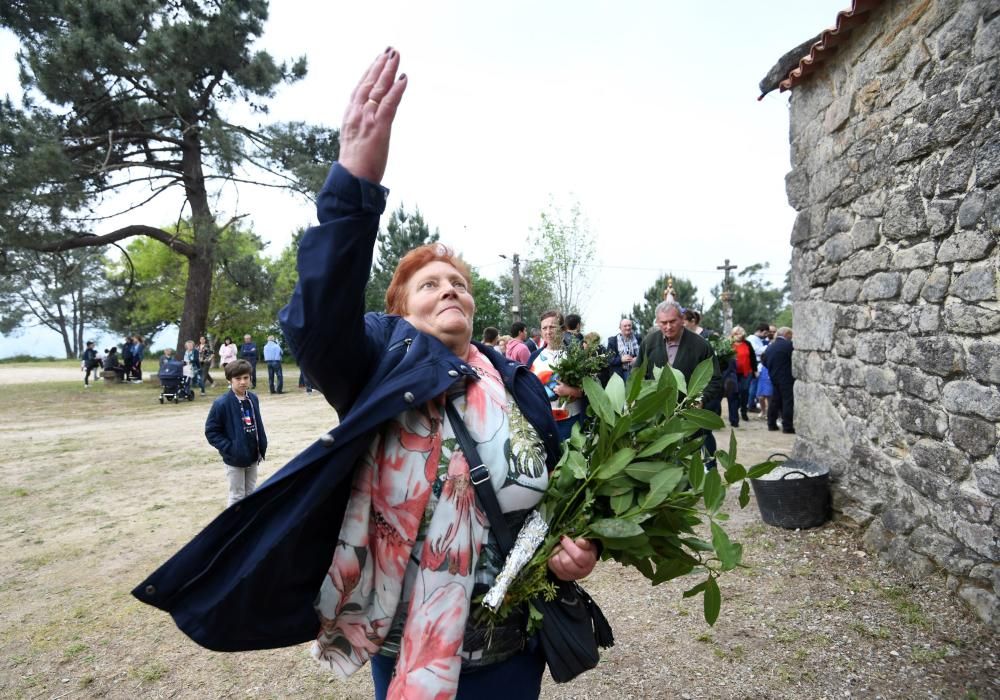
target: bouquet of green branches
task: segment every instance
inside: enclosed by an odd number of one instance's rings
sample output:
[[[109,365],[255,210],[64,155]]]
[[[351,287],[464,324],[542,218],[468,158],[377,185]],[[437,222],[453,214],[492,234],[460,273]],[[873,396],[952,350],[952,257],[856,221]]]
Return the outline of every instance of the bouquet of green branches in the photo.
[[[719,361],[720,369],[724,370],[730,361],[735,355],[731,339],[727,337],[722,337],[717,333],[712,332],[709,336],[708,341]]]
[[[588,375],[582,381],[592,419],[585,431],[575,426],[537,511],[549,527],[542,543],[511,582],[494,613],[501,618],[515,607],[534,599],[555,597],[555,588],[548,576],[547,562],[561,535],[599,540],[603,546],[602,557],[636,568],[655,585],[690,573],[702,574],[701,580],[684,593],[685,598],[704,593],[704,618],[712,625],[720,612],[721,596],[717,581],[721,574],[741,565],[742,545],[731,540],[722,526],[729,518],[721,509],[731,488],[737,490],[741,508],[749,503],[750,480],[769,472],[775,464],[767,462],[748,469],[738,462],[735,437],[731,432],[729,449],[716,451],[719,469],[706,472],[701,454],[702,441],[698,431],[723,427],[720,417],[695,405],[714,372],[711,358],[698,365],[688,383],[680,372],[670,367],[655,371],[653,380],[645,380],[645,365],[636,369],[626,383],[615,374],[605,389]],[[540,624],[542,614],[530,606],[532,625]]]
[[[567,385],[578,388],[582,388],[586,378],[593,379],[609,365],[609,353],[605,352],[597,345],[589,345],[579,342],[572,342],[565,346],[560,357],[551,367],[555,378]]]

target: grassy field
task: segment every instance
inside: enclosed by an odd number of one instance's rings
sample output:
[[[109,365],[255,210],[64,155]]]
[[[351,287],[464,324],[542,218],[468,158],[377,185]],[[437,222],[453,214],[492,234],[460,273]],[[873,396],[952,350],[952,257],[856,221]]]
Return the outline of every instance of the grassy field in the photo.
[[[0,590],[0,698],[196,698],[225,697],[370,699],[372,691],[367,669],[347,682],[335,681],[310,660],[306,646],[226,655],[203,650],[182,635],[166,614],[136,602],[128,592],[223,509],[227,493],[220,457],[204,441],[203,424],[211,399],[223,391],[222,382],[194,402],[160,406],[156,384],[83,387],[78,371],[71,382],[58,362],[47,375],[35,364],[0,367]],[[673,581],[653,589],[634,571],[602,563],[586,585],[614,626],[618,644],[603,654],[600,666],[571,684],[556,686],[546,679],[543,698],[776,698],[911,697],[996,698],[1000,648],[995,634],[974,620],[938,578],[914,582],[862,553],[856,532],[834,523],[802,533],[762,526],[753,505],[734,514],[729,528],[745,545],[747,567],[723,580],[723,613],[712,629],[701,618],[701,600],[680,597],[692,580]],[[270,396],[262,379],[261,410],[271,442],[261,481],[335,423],[336,415],[317,393],[309,397],[297,390],[293,368],[286,373],[286,394]],[[753,463],[776,451],[791,452],[791,437],[766,432],[762,421],[751,421],[738,431],[744,462]]]

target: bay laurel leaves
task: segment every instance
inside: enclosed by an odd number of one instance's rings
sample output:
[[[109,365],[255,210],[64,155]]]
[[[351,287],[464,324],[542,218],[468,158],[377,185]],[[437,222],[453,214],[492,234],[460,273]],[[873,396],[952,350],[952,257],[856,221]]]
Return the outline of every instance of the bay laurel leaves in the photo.
[[[610,379],[604,389],[614,411],[619,415],[623,414],[626,401],[626,392],[624,380],[617,373],[613,373]]]
[[[590,407],[598,418],[606,424],[613,426],[615,422],[615,411],[613,410],[611,401],[603,388],[599,382],[590,377],[585,377],[583,383],[583,390],[589,402]]]
[[[635,456],[635,451],[631,448],[622,448],[613,454],[598,468],[595,474],[595,478],[601,480],[606,480],[611,478],[622,472]]]
[[[644,483],[649,483],[653,477],[668,467],[668,463],[661,461],[651,461],[649,462],[634,462],[628,465],[625,469],[626,474]]]
[[[641,504],[644,509],[652,509],[661,503],[669,496],[684,477],[685,475],[684,470],[678,466],[664,470],[655,476],[650,482],[650,489],[646,497]]]
[[[596,521],[590,524],[590,530],[594,533],[603,538],[611,538],[618,539],[635,537],[643,534],[642,526],[624,519],[616,518],[608,518]]]
[[[701,394],[712,378],[715,372],[715,361],[714,357],[711,357],[701,362],[693,371],[685,393],[693,397]]]
[[[721,607],[721,593],[715,578],[709,578],[706,583],[704,591],[704,616],[709,625],[713,625],[718,618]]]
[[[705,409],[695,408],[687,408],[681,414],[702,429],[717,430],[724,427],[723,421],[719,415],[711,411]]]
[[[639,458],[643,458],[648,457],[662,453],[667,447],[681,440],[686,437],[688,433],[684,432],[676,432],[674,433],[669,433],[658,438],[639,453]]]
[[[724,500],[725,494],[718,471],[714,469],[706,473],[703,488],[703,495],[706,508],[709,512],[714,512],[718,510]]]

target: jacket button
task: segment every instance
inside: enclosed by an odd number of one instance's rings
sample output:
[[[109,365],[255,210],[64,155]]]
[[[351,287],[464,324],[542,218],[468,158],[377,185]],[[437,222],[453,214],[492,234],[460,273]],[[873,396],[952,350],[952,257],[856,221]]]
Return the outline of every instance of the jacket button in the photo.
[[[408,403],[412,403],[415,399],[414,395],[410,392],[405,392],[403,395],[403,399]]]
[[[156,589],[154,585],[150,584],[145,587],[145,593],[150,596],[155,595],[156,591]]]
[[[457,377],[459,376],[459,372],[455,370],[448,370],[448,375],[452,377]]]
[[[332,447],[335,441],[335,437],[328,433],[326,433],[320,436],[319,441],[326,447]]]

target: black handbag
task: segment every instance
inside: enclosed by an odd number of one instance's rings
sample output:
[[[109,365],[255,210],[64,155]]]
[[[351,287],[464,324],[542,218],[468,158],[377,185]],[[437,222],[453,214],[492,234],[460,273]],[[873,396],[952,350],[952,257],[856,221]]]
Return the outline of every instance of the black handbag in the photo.
[[[531,603],[543,614],[541,629],[538,638],[552,678],[558,683],[568,682],[584,672],[596,667],[600,659],[599,648],[608,648],[614,644],[612,629],[599,607],[578,583],[558,580],[550,576],[557,589],[557,596],[549,602],[540,597]],[[482,461],[460,415],[449,399],[446,408],[454,433],[470,466],[470,478],[475,488],[478,502],[486,514],[502,554],[505,558],[513,545],[513,538],[490,483],[488,469]]]

